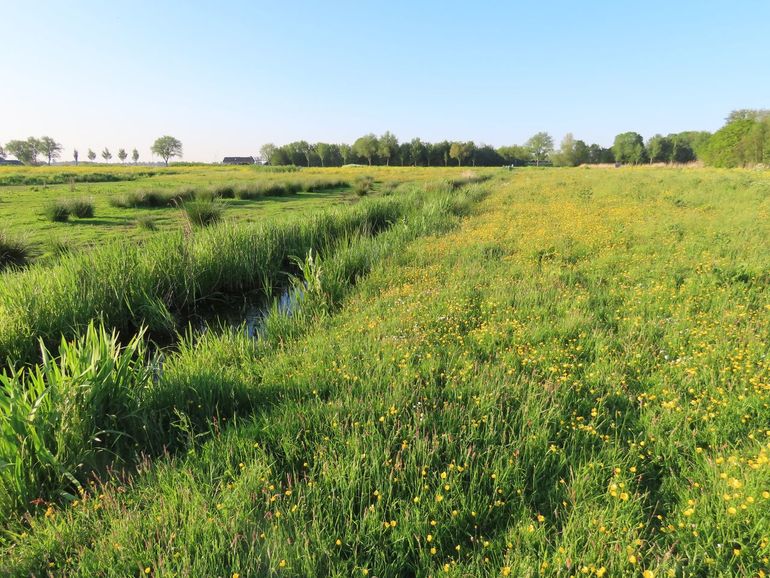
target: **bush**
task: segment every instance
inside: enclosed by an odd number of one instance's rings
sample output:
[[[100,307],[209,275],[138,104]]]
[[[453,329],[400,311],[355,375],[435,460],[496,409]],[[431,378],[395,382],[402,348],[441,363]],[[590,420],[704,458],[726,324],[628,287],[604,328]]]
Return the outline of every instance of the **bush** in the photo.
[[[361,196],[367,195],[372,192],[374,181],[373,177],[369,176],[362,176],[357,178],[354,182],[353,189],[356,195]]]
[[[157,230],[157,225],[155,219],[148,215],[141,215],[136,218],[135,223],[140,230],[153,231]]]
[[[67,222],[70,216],[70,208],[68,203],[60,200],[52,202],[45,206],[44,211],[44,215],[49,221],[56,222]]]
[[[95,213],[93,201],[89,199],[82,198],[69,201],[68,205],[71,213],[78,218],[93,218]]]
[[[30,245],[20,239],[8,236],[7,234],[0,232],[0,272],[11,267],[21,267],[29,263],[32,257],[32,251]]]
[[[183,207],[188,220],[193,226],[207,226],[221,220],[223,212],[222,204],[208,200],[196,200],[184,204]]]

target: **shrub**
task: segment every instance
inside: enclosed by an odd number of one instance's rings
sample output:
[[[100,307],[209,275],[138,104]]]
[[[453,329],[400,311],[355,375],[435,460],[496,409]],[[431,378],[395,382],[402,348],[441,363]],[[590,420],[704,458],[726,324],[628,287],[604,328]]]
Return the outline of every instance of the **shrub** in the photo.
[[[364,196],[370,193],[373,187],[374,181],[373,177],[369,176],[362,176],[357,178],[354,182],[353,189],[356,195],[360,196]]]
[[[184,203],[183,208],[188,220],[193,226],[207,226],[221,220],[223,212],[223,208],[221,204],[210,200],[197,200]]]
[[[45,206],[44,211],[44,215],[49,221],[56,222],[67,222],[70,216],[70,208],[68,203],[61,200],[52,202]]]
[[[12,267],[22,267],[31,261],[32,253],[30,245],[20,239],[12,237],[4,233],[0,232],[0,271]]]
[[[94,204],[92,200],[84,198],[76,199],[69,201],[68,205],[71,213],[76,217],[85,219],[94,217],[95,211]]]

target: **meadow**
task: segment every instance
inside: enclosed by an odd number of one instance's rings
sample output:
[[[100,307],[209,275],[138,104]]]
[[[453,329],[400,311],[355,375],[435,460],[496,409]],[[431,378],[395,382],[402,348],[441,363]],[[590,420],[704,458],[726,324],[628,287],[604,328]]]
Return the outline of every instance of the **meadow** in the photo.
[[[0,347],[6,360],[0,402],[0,572],[12,576],[629,576],[765,576],[770,570],[770,178],[766,171],[640,168],[488,169],[472,175],[440,169],[373,169],[373,194],[331,207],[249,223],[244,215],[191,232],[166,230],[0,275]],[[185,310],[252,291],[268,304],[257,339],[240,328],[212,322],[205,330],[179,328]],[[354,169],[317,170],[313,177],[352,181]],[[172,347],[151,347],[148,335],[179,332]],[[216,184],[209,168],[195,168],[184,178]],[[280,308],[277,294],[287,289],[295,306]]]
[[[384,172],[376,168],[352,167],[332,170],[308,169],[297,170],[293,167],[225,166],[173,166],[169,168],[113,165],[84,165],[76,167],[0,167],[0,234],[25,244],[33,258],[48,260],[69,252],[75,252],[116,239],[130,239],[141,243],[158,232],[179,230],[187,220],[183,205],[202,197],[204,201],[216,200],[224,219],[234,222],[256,223],[268,220],[272,222],[294,213],[311,213],[334,204],[346,204],[357,198],[357,182],[368,175],[377,181],[373,190],[406,180],[425,178],[426,173],[438,179],[442,169]],[[65,222],[51,220],[50,209],[57,205],[71,205],[79,202],[90,205],[94,214],[83,219],[72,213]],[[282,190],[281,185],[292,185],[291,190]],[[448,170],[442,174],[460,173]]]

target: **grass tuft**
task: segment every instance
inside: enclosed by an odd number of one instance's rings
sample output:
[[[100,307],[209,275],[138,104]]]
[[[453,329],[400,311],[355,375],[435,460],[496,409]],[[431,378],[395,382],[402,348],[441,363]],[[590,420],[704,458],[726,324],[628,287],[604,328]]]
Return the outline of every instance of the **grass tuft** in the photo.
[[[30,263],[33,256],[33,251],[31,245],[19,238],[8,235],[0,231],[0,272],[12,268],[20,268]]]

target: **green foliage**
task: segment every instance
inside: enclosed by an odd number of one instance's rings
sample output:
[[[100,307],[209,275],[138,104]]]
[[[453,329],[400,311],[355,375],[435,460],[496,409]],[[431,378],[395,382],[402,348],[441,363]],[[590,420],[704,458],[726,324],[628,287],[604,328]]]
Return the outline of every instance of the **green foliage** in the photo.
[[[365,196],[372,192],[373,187],[374,183],[374,178],[371,176],[360,176],[354,181],[353,188],[355,194],[360,197]]]
[[[68,201],[59,199],[61,200],[51,201],[44,207],[43,212],[46,219],[52,222],[64,222],[68,221],[71,214],[71,209]]]
[[[15,156],[18,160],[25,164],[37,164],[37,158],[41,151],[43,145],[40,140],[32,136],[25,140],[12,140],[5,145],[5,153]]]
[[[542,163],[548,160],[549,156],[554,150],[552,137],[547,132],[539,132],[532,136],[527,142],[525,146],[529,149],[532,158],[538,166]]]
[[[356,155],[365,158],[370,166],[373,159],[378,153],[379,149],[379,142],[376,136],[372,132],[357,139],[352,146],[352,152]]]
[[[398,141],[395,135],[387,131],[382,135],[381,135],[377,142],[377,153],[380,158],[385,159],[387,165],[389,165],[392,157],[395,156],[398,149]]]
[[[756,217],[766,203],[767,175],[759,172],[636,168],[620,171],[609,169],[506,172],[490,181],[482,210],[472,210],[485,189],[474,187],[423,195],[419,209],[398,215],[381,212],[376,221],[391,223],[374,236],[368,226],[344,230],[309,251],[298,244],[275,255],[296,274],[297,306],[269,308],[258,339],[212,326],[165,354],[162,373],[144,388],[137,415],[148,416],[149,435],[119,458],[142,449],[149,455],[129,476],[119,468],[100,472],[98,485],[84,484],[77,506],[35,494],[51,502],[4,518],[0,573],[9,575],[354,576],[759,576],[768,571],[769,543],[767,336],[770,299],[766,267],[768,223]],[[224,242],[209,260],[231,259]],[[264,245],[258,241],[238,255],[242,260]]]
[[[66,205],[67,205],[71,214],[78,218],[84,219],[93,218],[95,214],[95,209],[93,199],[79,198],[66,201]]]
[[[648,159],[642,136],[635,132],[628,132],[617,135],[615,138],[612,149],[616,162],[627,164],[639,164],[647,161]]]
[[[42,495],[59,495],[74,499],[90,471],[110,462],[143,439],[144,422],[138,414],[141,391],[152,383],[152,373],[146,363],[142,330],[124,347],[119,346],[117,336],[90,324],[80,338],[70,343],[62,339],[56,358],[43,348],[42,363],[30,369],[23,369],[0,376],[0,437],[0,511],[6,517],[10,511],[27,506]]]
[[[4,232],[0,232],[0,272],[12,268],[16,268],[25,266],[31,261],[33,252],[31,246],[22,239],[10,236]]]
[[[197,200],[185,202],[182,207],[190,224],[197,227],[203,227],[211,225],[218,222],[222,219],[224,208],[222,205],[214,200],[196,199]]]
[[[175,157],[181,157],[183,153],[182,142],[171,136],[166,135],[156,139],[151,148],[152,153],[162,158],[166,166],[168,166],[169,159]]]
[[[148,231],[153,231],[157,230],[157,226],[156,219],[151,216],[147,215],[138,215],[135,221],[136,226],[141,230]]]
[[[572,133],[567,133],[561,143],[559,151],[551,156],[554,166],[577,166],[581,164],[589,162],[589,149],[585,142],[581,140],[575,140]]]
[[[746,148],[745,144],[749,141],[755,124],[754,120],[746,118],[732,121],[713,134],[705,148],[703,156],[704,162],[711,166],[727,168],[732,167],[743,166],[747,160],[745,153]]]
[[[47,158],[49,166],[55,158],[56,159],[60,157],[63,146],[50,137],[45,136],[38,140],[38,151]]]

